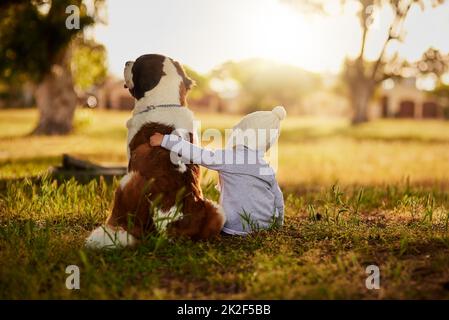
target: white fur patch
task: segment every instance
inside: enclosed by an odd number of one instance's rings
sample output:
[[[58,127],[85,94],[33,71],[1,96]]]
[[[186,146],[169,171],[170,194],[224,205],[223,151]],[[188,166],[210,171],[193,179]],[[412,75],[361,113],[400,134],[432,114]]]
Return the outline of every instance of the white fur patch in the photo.
[[[218,204],[217,203],[212,201],[208,199],[205,199],[205,201],[209,202],[211,204],[216,208],[219,215],[221,216],[222,220],[221,225],[221,227],[222,229],[226,221],[226,216],[224,212],[222,207]]]
[[[186,164],[181,161],[178,161],[178,166],[177,170],[182,173],[186,172],[187,168]]]
[[[126,86],[130,89],[132,89],[134,88],[133,77],[132,68],[134,63],[133,61],[129,61],[125,64],[124,73],[124,77]]]
[[[88,238],[86,239],[85,246],[91,249],[112,249],[134,245],[136,243],[136,239],[126,231],[120,228],[116,229],[106,225],[107,226],[101,226],[92,231]]]
[[[120,181],[120,187],[122,191],[125,187],[133,177],[134,176],[136,172],[135,171],[131,171],[124,176],[122,178]]]
[[[129,145],[135,135],[140,129],[144,125],[151,122],[155,122],[174,127],[176,129],[183,129],[190,133],[193,133],[194,121],[193,113],[186,107],[160,107],[141,113],[135,114],[127,121],[128,135],[127,143],[128,147],[128,160],[130,155]]]
[[[153,218],[156,228],[160,233],[164,233],[166,230],[169,223],[176,221],[182,218],[183,217],[183,213],[176,207],[178,206],[172,206],[168,211],[156,210],[155,211]]]

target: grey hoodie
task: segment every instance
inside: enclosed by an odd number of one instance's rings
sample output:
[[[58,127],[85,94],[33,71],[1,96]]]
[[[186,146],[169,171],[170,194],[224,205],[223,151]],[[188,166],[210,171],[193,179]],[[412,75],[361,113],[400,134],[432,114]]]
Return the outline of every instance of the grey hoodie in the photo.
[[[226,222],[222,231],[228,234],[237,235],[244,235],[256,229],[267,228],[273,224],[283,225],[284,217],[284,206],[283,195],[276,180],[273,169],[263,159],[263,152],[256,151],[241,145],[237,145],[234,149],[208,150],[192,144],[176,135],[164,135],[161,146],[180,156],[184,162],[198,164],[218,172],[220,181],[220,203],[226,215]],[[174,162],[178,161],[175,156]]]

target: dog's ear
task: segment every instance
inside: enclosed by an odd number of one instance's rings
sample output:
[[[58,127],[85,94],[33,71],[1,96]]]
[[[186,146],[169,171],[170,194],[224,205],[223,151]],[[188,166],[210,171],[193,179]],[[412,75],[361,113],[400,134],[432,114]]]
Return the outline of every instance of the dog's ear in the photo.
[[[186,87],[187,90],[189,90],[193,88],[196,84],[196,82],[192,79],[188,77],[185,77],[184,79],[184,83]]]
[[[182,77],[183,81],[184,84],[187,91],[191,89],[195,86],[195,81],[187,76],[187,75],[184,69],[178,61],[172,60],[177,70],[178,74]]]

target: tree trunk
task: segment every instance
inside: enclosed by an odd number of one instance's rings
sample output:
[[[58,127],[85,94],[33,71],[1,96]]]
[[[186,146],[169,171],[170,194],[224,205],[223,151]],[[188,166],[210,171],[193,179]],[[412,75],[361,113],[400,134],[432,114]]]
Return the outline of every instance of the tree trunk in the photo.
[[[364,85],[360,85],[354,92],[351,92],[351,100],[353,113],[352,124],[358,124],[363,123],[368,121],[368,106],[373,94],[371,87],[368,83]]]
[[[38,85],[35,95],[37,107],[39,111],[39,123],[32,133],[47,135],[67,134],[72,130],[72,126],[75,110],[77,103],[77,96],[74,90],[73,81],[70,66],[70,49],[67,49],[61,56],[61,57],[51,68],[49,72]]]
[[[368,121],[368,110],[369,104],[374,94],[377,83],[373,76],[366,71],[366,63],[363,59],[363,56],[359,56],[359,58],[355,60],[346,60],[344,71],[343,70],[344,79],[348,87],[350,101],[353,113],[352,120],[352,124],[356,125],[357,124],[363,123]]]

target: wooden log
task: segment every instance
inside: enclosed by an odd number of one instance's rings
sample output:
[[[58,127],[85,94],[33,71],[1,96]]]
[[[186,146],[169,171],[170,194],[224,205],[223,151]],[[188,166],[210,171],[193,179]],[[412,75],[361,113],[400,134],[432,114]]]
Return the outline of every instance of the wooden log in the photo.
[[[54,179],[60,182],[63,181],[69,180],[73,178],[81,183],[87,183],[95,179],[97,180],[102,179],[109,183],[113,181],[114,177],[121,177],[127,173],[127,167],[123,166],[107,167],[101,166],[85,160],[79,159],[69,155],[63,154],[62,166],[50,167],[47,173],[50,177],[50,179]],[[32,176],[34,177],[0,179],[0,192],[4,191],[7,187],[8,184],[17,181],[22,181],[26,179],[31,180],[33,184],[40,184],[42,177],[40,176]]]
[[[73,178],[81,183],[87,183],[92,180],[97,179],[103,178],[106,182],[112,182],[114,177],[120,177],[126,174],[126,168],[112,169],[108,168],[101,170],[102,169],[90,170],[78,170],[64,169],[59,167],[55,167],[50,169],[50,173],[53,178],[59,181],[64,181],[69,180]]]
[[[112,181],[113,177],[117,177],[125,175],[127,172],[127,168],[123,166],[110,167],[106,167],[92,163],[92,162],[76,158],[70,155],[64,154],[63,157],[63,162],[62,166],[58,167],[54,167],[50,169],[50,174],[54,177],[59,180],[66,180],[74,177],[77,181],[82,182],[87,182],[93,179],[95,179],[101,176],[105,178],[108,181]]]
[[[66,169],[77,170],[90,170],[103,169],[104,167],[92,163],[92,162],[85,160],[78,159],[74,157],[67,154],[63,154],[62,164],[62,168]]]

